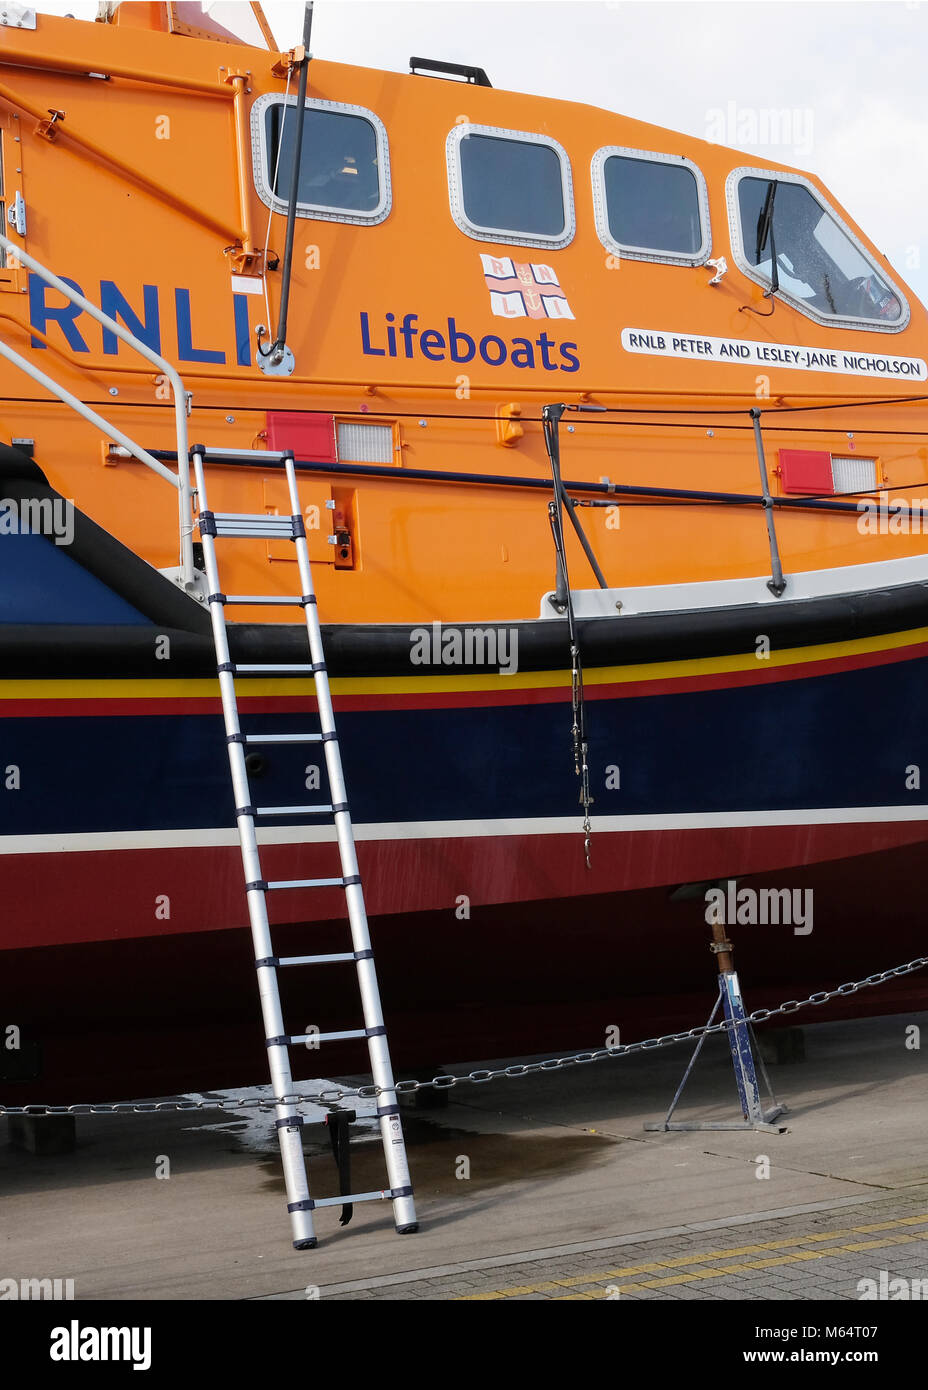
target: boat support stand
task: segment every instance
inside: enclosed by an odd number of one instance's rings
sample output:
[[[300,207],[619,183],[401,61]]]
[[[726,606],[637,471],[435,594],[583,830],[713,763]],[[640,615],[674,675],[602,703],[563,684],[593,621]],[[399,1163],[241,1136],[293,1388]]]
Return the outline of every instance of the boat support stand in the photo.
[[[671,1120],[708,1035],[704,1033],[698,1040],[692,1056],[663,1121],[643,1125],[646,1131],[685,1131],[752,1130],[777,1134],[786,1132],[787,1126],[775,1122],[787,1112],[787,1107],[777,1102],[750,1023],[746,1018],[739,980],[733,964],[731,942],[726,938],[720,913],[717,909],[712,925],[713,940],[709,947],[717,957],[719,969],[719,993],[706,1026],[713,1024],[721,1006],[729,1026],[726,1030],[742,1112],[742,1121],[683,1122]],[[772,1103],[769,1109],[763,1109],[755,1064],[755,1052],[765,1088]]]

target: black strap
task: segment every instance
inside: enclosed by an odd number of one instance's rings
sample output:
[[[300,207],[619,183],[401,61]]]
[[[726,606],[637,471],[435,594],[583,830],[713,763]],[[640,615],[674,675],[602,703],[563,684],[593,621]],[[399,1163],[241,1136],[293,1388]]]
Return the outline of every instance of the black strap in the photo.
[[[344,1196],[351,1192],[350,1160],[350,1137],[349,1126],[356,1118],[356,1112],[345,1110],[333,1110],[324,1118],[329,1134],[334,1159],[338,1170],[340,1194]],[[353,1204],[343,1204],[340,1219],[342,1227],[351,1221],[353,1213]]]

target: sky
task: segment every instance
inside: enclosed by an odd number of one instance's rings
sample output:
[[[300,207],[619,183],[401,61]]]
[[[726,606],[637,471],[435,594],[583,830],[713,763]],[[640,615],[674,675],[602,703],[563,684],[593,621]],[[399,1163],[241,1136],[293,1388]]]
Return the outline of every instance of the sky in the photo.
[[[411,53],[484,66],[494,86],[586,102],[816,173],[923,301],[928,304],[928,112],[924,100],[928,46],[928,0],[610,0],[316,0],[311,48],[316,57],[405,72]],[[303,5],[295,0],[271,0],[263,6],[282,49],[300,41]],[[48,0],[38,10],[93,19],[96,0]]]

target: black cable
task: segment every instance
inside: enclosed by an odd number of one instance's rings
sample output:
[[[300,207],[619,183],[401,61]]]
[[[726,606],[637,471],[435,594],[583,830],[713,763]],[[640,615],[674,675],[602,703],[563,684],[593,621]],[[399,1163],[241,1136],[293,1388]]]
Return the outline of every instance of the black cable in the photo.
[[[313,3],[305,5],[304,18],[303,41],[304,56],[301,66],[296,109],[297,115],[292,172],[288,203],[286,236],[281,285],[281,297],[277,332],[271,348],[261,354],[278,364],[283,358],[286,341],[291,283],[296,216],[301,167],[303,137],[305,121],[305,105],[310,55],[309,51],[312,23]],[[281,122],[280,139],[282,143],[285,120]]]

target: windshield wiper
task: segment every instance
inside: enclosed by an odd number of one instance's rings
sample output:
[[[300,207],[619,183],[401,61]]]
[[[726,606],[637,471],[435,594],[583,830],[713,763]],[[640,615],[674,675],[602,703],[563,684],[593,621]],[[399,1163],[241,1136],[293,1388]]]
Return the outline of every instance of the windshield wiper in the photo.
[[[759,263],[762,254],[766,248],[769,240],[771,259],[771,284],[769,290],[764,292],[764,297],[768,298],[779,291],[778,265],[774,233],[774,207],[778,184],[776,180],[770,180],[764,204],[757,223],[755,254],[755,264]]]

